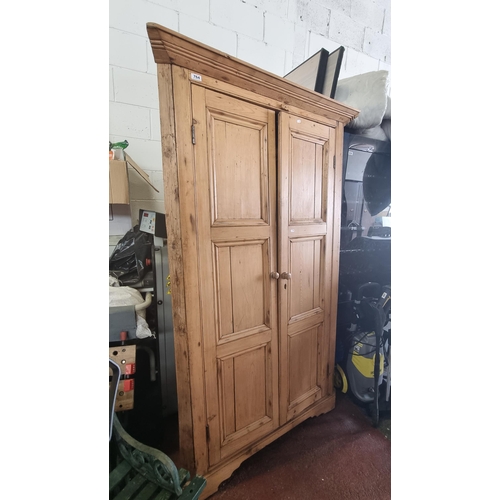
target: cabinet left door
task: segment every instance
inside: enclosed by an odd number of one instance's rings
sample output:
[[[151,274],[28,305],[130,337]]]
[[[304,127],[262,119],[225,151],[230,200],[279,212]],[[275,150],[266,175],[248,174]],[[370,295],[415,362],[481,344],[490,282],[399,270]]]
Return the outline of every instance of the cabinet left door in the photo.
[[[277,271],[276,164],[275,112],[268,109],[192,84],[193,131],[196,195],[196,226],[198,241],[199,291],[200,297],[209,467],[248,447],[279,426],[278,370],[277,281],[270,274]]]

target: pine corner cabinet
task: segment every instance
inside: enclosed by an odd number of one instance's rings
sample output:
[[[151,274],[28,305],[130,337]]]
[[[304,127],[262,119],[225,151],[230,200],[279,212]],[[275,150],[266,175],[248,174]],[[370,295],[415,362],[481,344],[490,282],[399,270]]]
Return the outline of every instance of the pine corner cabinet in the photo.
[[[202,498],[212,495],[243,461],[308,418],[327,412],[335,407],[333,380],[339,254],[343,128],[359,112],[338,102],[153,23],[146,24],[157,67],[169,265],[171,277],[178,403],[180,466],[208,479]]]

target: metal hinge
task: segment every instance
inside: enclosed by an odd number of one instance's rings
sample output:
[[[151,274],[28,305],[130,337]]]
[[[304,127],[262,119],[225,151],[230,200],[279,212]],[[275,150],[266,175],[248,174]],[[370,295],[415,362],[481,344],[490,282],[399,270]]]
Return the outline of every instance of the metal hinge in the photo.
[[[209,442],[210,440],[210,435],[209,426],[207,423],[206,428],[206,441]]]
[[[193,124],[191,128],[192,136],[192,143],[193,145],[196,144],[195,135],[195,127]]]
[[[336,166],[336,155],[334,155],[333,163],[333,167],[335,170]]]

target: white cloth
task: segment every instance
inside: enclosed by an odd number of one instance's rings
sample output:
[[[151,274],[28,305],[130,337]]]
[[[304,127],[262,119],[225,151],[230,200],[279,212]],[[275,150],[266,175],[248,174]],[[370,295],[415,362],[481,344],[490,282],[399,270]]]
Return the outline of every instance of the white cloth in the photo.
[[[116,280],[110,276],[109,297],[109,307],[118,306],[133,306],[144,303],[144,299],[139,291],[133,288],[125,286],[117,286],[113,280]],[[146,310],[140,310],[136,312],[136,320],[137,326],[136,333],[136,337],[140,339],[153,336],[146,321]]]

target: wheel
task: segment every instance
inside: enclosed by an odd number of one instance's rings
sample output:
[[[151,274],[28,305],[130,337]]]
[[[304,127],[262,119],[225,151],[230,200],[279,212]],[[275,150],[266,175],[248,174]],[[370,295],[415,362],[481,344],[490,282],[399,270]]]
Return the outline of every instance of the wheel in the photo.
[[[343,393],[347,393],[348,387],[348,383],[347,378],[342,368],[338,365],[335,366],[334,377],[334,384],[335,388],[339,389]]]

